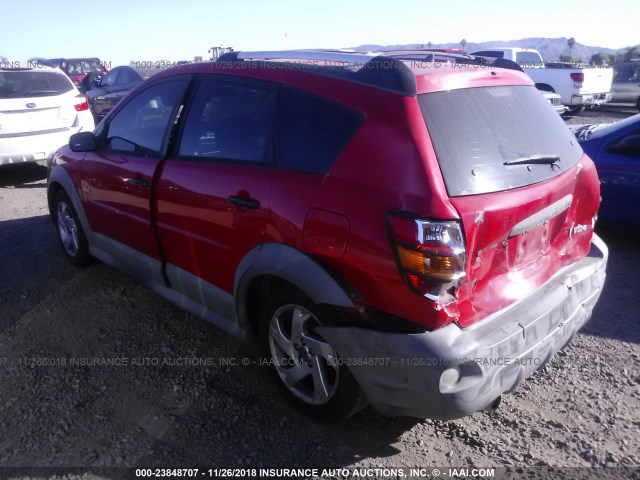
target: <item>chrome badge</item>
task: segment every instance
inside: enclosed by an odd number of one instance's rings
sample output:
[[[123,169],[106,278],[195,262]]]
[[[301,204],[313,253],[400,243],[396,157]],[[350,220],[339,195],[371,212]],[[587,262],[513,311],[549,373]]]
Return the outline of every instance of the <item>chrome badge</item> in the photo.
[[[28,103],[27,102],[26,107],[32,109],[30,108],[35,108],[36,106],[36,104],[34,103]]]

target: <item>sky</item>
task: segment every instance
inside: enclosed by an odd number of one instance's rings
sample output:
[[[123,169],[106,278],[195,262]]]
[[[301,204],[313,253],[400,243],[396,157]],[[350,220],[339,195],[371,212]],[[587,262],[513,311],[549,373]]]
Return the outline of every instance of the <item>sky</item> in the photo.
[[[271,0],[154,0],[147,2],[136,0],[93,0],[78,2],[63,0],[0,0],[0,55],[17,61],[33,57],[98,57],[112,66],[137,62],[164,60],[191,60],[196,56],[208,57],[208,49],[213,46],[230,46],[237,50],[274,50],[308,48],[345,48],[368,44],[387,45],[417,43],[453,43],[465,39],[469,42],[504,41],[533,37],[573,37],[582,44],[616,49],[640,44],[640,0],[582,0],[578,2],[550,0],[520,1],[434,0],[341,0]]]

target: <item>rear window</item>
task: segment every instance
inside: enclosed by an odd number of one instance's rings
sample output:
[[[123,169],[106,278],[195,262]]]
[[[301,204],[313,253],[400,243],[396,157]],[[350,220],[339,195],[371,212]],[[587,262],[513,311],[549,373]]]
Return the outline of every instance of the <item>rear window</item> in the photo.
[[[583,153],[574,137],[556,112],[533,86],[497,86],[491,87],[463,89],[422,94],[418,98],[450,197],[496,192],[521,187],[543,181],[555,176],[575,165]]]
[[[525,68],[532,68],[539,67],[543,65],[540,57],[536,52],[516,52],[516,63]]]
[[[73,85],[65,75],[52,71],[32,70],[30,71],[0,71],[0,99],[25,98],[33,97],[54,96],[73,90]]]

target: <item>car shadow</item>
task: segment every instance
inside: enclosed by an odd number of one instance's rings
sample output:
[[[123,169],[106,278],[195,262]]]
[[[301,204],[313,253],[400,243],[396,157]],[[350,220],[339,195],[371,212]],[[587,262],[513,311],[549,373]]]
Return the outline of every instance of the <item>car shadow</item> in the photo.
[[[4,165],[0,167],[0,188],[46,188],[46,183],[32,184],[35,182],[46,179],[47,175],[47,167],[29,161],[28,163]]]

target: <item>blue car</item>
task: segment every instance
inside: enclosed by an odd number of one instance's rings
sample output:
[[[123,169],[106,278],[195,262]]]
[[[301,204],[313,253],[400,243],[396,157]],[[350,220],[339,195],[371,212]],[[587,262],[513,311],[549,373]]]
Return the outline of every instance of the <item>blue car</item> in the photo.
[[[602,202],[598,215],[599,219],[604,223],[632,224],[636,227],[640,226],[640,114],[638,114],[613,124],[599,125],[583,125],[572,129],[586,154],[594,161],[600,178]]]

